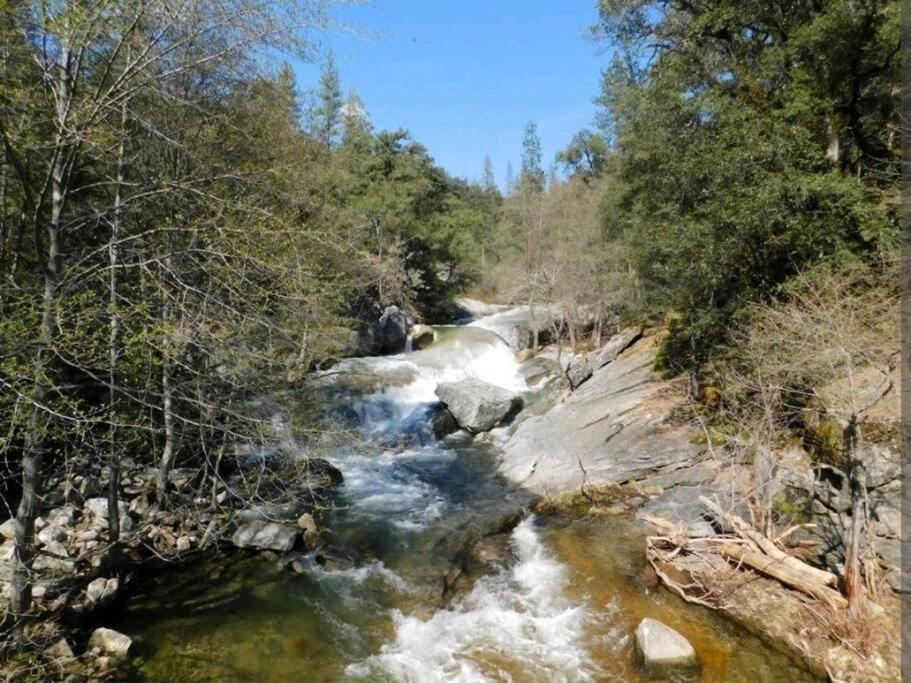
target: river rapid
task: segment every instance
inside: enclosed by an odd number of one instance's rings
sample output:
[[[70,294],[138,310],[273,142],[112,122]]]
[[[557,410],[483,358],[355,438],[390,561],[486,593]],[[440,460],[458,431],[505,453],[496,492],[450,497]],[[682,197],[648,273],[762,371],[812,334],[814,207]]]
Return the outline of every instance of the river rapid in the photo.
[[[539,391],[526,385],[511,346],[510,316],[502,314],[464,326],[438,328],[438,341],[425,350],[385,357],[348,359],[314,380],[334,413],[354,430],[333,442],[325,454],[344,474],[344,486],[320,519],[328,540],[327,549],[304,557],[296,574],[275,558],[245,556],[160,575],[147,584],[113,626],[135,638],[134,676],[148,681],[648,681],[634,663],[631,635],[642,616],[656,617],[686,634],[704,663],[698,681],[795,681],[812,679],[790,661],[706,612],[643,583],[642,530],[624,518],[575,521],[539,518],[528,512],[531,497],[508,486],[496,473],[496,452],[508,435],[508,425],[476,438],[460,432],[437,441],[429,425],[438,382],[474,377],[523,394],[530,410],[543,409]],[[464,557],[480,547],[484,566],[466,565]]]

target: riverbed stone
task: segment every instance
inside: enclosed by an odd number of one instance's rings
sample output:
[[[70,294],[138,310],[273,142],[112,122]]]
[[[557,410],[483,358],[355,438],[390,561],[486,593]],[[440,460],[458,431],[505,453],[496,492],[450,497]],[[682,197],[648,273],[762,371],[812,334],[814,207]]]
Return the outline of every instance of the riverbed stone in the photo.
[[[405,348],[409,324],[408,317],[396,306],[389,306],[382,313],[377,324],[377,339],[380,352],[386,354],[401,353]]]
[[[244,548],[254,548],[284,552],[292,549],[296,542],[300,531],[294,526],[259,520],[253,520],[241,524],[234,533],[232,540],[237,547]]]
[[[117,658],[122,658],[126,657],[133,641],[127,636],[112,629],[101,627],[95,630],[90,637],[88,645],[90,649],[97,648],[102,652]]]
[[[0,535],[5,539],[11,540],[15,539],[15,518],[11,518],[0,524]]]
[[[45,545],[53,541],[62,542],[66,541],[68,537],[67,531],[61,527],[51,523],[37,534],[37,538],[40,543]]]
[[[475,379],[467,379],[456,382],[443,382],[436,388],[436,395],[453,415],[461,427],[471,432],[476,433],[488,431],[504,419],[522,408],[522,400],[519,395],[497,386]]]
[[[688,669],[698,666],[698,659],[694,649],[687,639],[678,632],[657,620],[650,618],[646,618],[641,621],[636,630],[635,635],[637,650],[646,669],[658,673],[664,673],[677,669]]]
[[[434,329],[427,325],[420,324],[412,327],[409,332],[409,336],[411,340],[411,348],[416,351],[423,349],[431,345],[436,339],[436,333]]]

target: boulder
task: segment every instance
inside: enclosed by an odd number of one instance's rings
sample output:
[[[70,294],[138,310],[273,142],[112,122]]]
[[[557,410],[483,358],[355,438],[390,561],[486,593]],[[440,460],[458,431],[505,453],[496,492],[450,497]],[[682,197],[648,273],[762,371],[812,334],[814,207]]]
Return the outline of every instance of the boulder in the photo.
[[[312,550],[322,545],[323,541],[316,523],[312,515],[306,512],[297,519],[297,527],[301,530],[304,543],[308,550]]]
[[[97,648],[102,652],[117,658],[125,658],[132,644],[132,640],[127,636],[112,629],[102,627],[95,630],[92,634],[89,640],[89,649]]]
[[[57,541],[50,541],[44,545],[43,552],[38,555],[35,559],[32,566],[35,571],[52,571],[71,572],[74,568],[74,562],[68,559],[67,548]]]
[[[639,339],[643,332],[642,327],[633,327],[626,329],[615,335],[598,351],[593,360],[593,371],[601,368],[614,360],[625,350]]]
[[[238,511],[237,516],[241,519],[247,521],[275,521],[290,522],[296,519],[302,510],[304,504],[297,502],[292,502],[288,503],[269,503],[254,505],[250,508]]]
[[[377,323],[376,337],[380,352],[386,354],[399,353],[405,350],[409,324],[407,316],[396,306],[389,306],[384,310]]]
[[[108,515],[108,503],[107,498],[100,497],[92,498],[86,500],[84,506],[85,511],[90,512],[97,519],[107,519]],[[124,519],[128,517],[129,509],[126,503],[122,501],[118,501],[118,508],[120,512],[121,526],[123,527],[124,523]]]
[[[433,343],[436,339],[436,333],[434,329],[427,325],[416,325],[411,328],[408,335],[411,341],[411,348],[416,351],[425,348]]]
[[[37,534],[38,541],[45,545],[54,541],[59,542],[63,542],[67,540],[68,534],[66,530],[61,527],[54,524],[50,524]]]
[[[86,591],[86,595],[90,603],[97,604],[102,602],[114,596],[119,588],[119,580],[115,577],[109,578],[99,577],[88,584]]]
[[[656,620],[649,618],[645,618],[640,623],[635,631],[636,647],[646,669],[655,673],[664,673],[674,669],[687,669],[697,667],[699,662],[693,647],[686,638],[676,631]]]
[[[76,513],[76,505],[68,504],[52,510],[48,513],[47,517],[49,524],[65,527],[73,525]]]
[[[582,354],[569,356],[569,363],[566,371],[566,375],[572,389],[575,389],[592,376],[594,369],[594,365],[591,359]]]
[[[15,539],[15,519],[11,518],[0,524],[0,537],[3,537],[4,539],[13,540]]]
[[[259,520],[252,520],[240,525],[233,535],[232,540],[237,547],[244,548],[254,548],[284,552],[292,549],[296,542],[300,531],[294,526]]]
[[[459,425],[456,419],[450,411],[441,404],[434,408],[431,418],[431,423],[433,434],[436,439],[441,439],[454,432],[458,431]]]
[[[521,409],[522,401],[520,396],[507,390],[476,379],[467,379],[462,381],[441,383],[436,390],[436,395],[454,417],[461,427],[473,433],[488,431],[504,419]]]
[[[337,486],[343,483],[343,475],[341,471],[327,460],[323,458],[315,457],[311,457],[306,460],[308,477],[315,485],[326,486]]]

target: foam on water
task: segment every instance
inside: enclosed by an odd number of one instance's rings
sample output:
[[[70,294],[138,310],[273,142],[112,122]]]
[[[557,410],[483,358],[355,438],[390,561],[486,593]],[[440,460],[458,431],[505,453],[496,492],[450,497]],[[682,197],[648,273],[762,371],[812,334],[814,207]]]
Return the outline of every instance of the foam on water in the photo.
[[[430,416],[439,401],[435,393],[439,383],[474,378],[517,392],[527,389],[512,351],[502,339],[489,331],[462,327],[448,332],[438,342],[423,350],[391,356],[356,359],[340,363],[323,376],[341,382],[348,372],[376,378],[372,385],[380,387],[372,392],[351,394],[349,407],[358,418],[358,428],[367,442],[378,447],[381,451],[370,449],[366,454],[359,450],[341,451],[332,458],[345,475],[345,487],[354,506],[364,514],[382,518],[403,529],[421,529],[441,518],[447,508],[445,497],[436,487],[426,482],[408,465],[455,458],[452,450],[441,448],[433,440]]]
[[[585,607],[573,605],[562,596],[567,582],[566,568],[549,555],[534,527],[534,518],[527,518],[514,531],[511,539],[519,561],[512,569],[478,580],[470,594],[453,609],[439,611],[427,620],[395,613],[396,637],[375,655],[348,667],[345,674],[359,680],[391,679],[412,682],[514,680],[583,681],[596,680],[599,671],[582,643],[583,631],[590,614]]]

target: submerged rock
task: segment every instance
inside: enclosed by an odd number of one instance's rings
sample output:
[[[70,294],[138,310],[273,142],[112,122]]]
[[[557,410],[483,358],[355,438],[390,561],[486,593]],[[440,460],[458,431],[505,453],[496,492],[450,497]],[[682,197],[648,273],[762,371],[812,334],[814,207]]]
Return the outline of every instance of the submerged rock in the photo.
[[[488,431],[501,421],[521,409],[522,401],[520,396],[503,388],[475,379],[467,379],[456,382],[444,382],[437,387],[436,394],[462,428],[474,433]]]
[[[655,673],[666,673],[670,670],[677,669],[685,669],[697,667],[699,662],[694,649],[687,639],[675,630],[654,619],[646,618],[639,623],[635,633],[637,650],[642,659],[646,669]]]
[[[292,549],[298,538],[299,530],[293,526],[259,520],[252,520],[240,525],[231,539],[235,546],[242,548],[254,548],[284,552]]]

